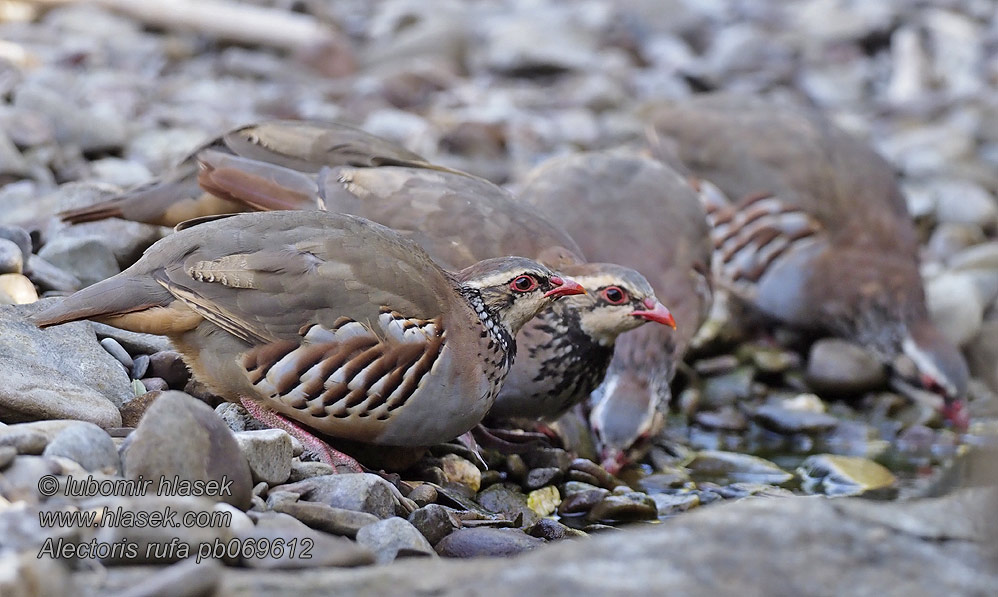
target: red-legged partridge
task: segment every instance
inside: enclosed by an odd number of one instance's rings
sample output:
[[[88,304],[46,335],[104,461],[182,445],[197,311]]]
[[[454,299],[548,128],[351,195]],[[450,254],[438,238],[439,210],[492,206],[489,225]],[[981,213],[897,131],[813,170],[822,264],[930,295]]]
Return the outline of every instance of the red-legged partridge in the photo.
[[[488,412],[514,359],[516,330],[556,298],[583,292],[581,285],[532,260],[513,256],[482,261],[453,274],[438,267],[425,252],[390,229],[361,218],[341,214],[286,211],[237,215],[193,225],[155,243],[139,261],[118,275],[80,291],[34,316],[36,324],[47,326],[80,319],[92,319],[130,330],[169,335],[199,380],[223,398],[244,403],[252,413],[277,413],[329,436],[382,445],[421,446],[452,439],[474,427]]]
[[[196,157],[201,151],[207,149],[283,166],[302,172],[317,173],[322,167],[344,165],[359,167],[376,167],[382,165],[402,165],[438,169],[418,155],[393,142],[353,127],[337,123],[277,120],[241,127],[230,131],[204,144],[165,176],[104,202],[59,213],[61,218],[70,223],[79,223],[113,217],[172,227],[186,220],[204,216],[259,210],[315,208],[307,203],[294,203],[295,198],[275,194],[267,197],[266,206],[257,205],[247,200],[235,201],[223,199],[203,191],[197,182],[198,168]]]
[[[661,326],[648,326],[620,335],[604,382],[594,394],[590,422],[601,445],[604,465],[613,471],[637,457],[664,422],[660,411],[666,409],[671,395],[669,384],[686,348],[709,309],[711,294],[708,270],[711,248],[704,209],[684,178],[660,162],[625,151],[580,154],[552,159],[538,167],[530,176],[519,198],[544,214],[555,218],[580,244],[588,257],[629,265],[641,271],[651,283],[656,295],[666,302],[675,315],[678,327],[674,331]],[[590,293],[608,292],[592,286]]]
[[[652,121],[661,140],[700,179],[713,224],[716,274],[722,284],[766,315],[786,324],[835,334],[867,346],[888,365],[897,365],[895,372],[935,394],[946,415],[957,423],[964,422],[962,403],[969,375],[962,354],[942,336],[929,318],[920,274],[916,233],[891,167],[868,145],[842,131],[811,110],[749,98],[719,95],[699,97],[653,110]],[[735,201],[726,204],[724,195]]]
[[[648,321],[674,327],[673,317],[657,298],[650,284],[641,274],[629,268],[607,263],[584,263],[578,245],[564,231],[496,185],[482,179],[457,172],[398,166],[371,168],[336,167],[323,170],[318,178],[260,161],[210,151],[200,153],[202,186],[217,196],[263,204],[269,194],[292,198],[287,201],[314,205],[316,188],[321,196],[319,203],[330,211],[356,214],[388,226],[420,244],[437,262],[456,269],[486,258],[512,254],[529,256],[574,278],[593,292],[556,302],[522,328],[516,339],[521,354],[502,388],[490,418],[552,418],[586,397],[603,379],[617,336]]]

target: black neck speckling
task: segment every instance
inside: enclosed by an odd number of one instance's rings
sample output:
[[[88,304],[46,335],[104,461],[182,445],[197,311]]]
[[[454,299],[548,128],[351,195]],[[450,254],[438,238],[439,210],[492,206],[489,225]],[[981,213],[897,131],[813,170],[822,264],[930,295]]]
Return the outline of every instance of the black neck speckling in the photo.
[[[503,367],[507,369],[512,366],[516,353],[516,344],[514,338],[502,323],[497,313],[489,308],[483,299],[479,290],[462,285],[459,290],[461,294],[467,301],[481,321],[484,329],[495,343],[503,355]]]

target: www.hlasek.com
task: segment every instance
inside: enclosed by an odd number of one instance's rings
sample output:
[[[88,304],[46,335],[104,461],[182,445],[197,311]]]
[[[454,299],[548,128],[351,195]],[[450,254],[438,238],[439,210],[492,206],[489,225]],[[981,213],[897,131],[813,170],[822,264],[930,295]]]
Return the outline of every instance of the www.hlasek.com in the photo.
[[[86,542],[50,538],[46,539],[36,557],[95,559],[129,559],[139,557],[162,559],[185,559],[196,553],[197,562],[209,558],[311,558],[312,540],[307,538],[289,539],[244,538],[216,539],[209,542],[190,543],[178,536],[157,542],[143,540],[135,541],[126,537],[116,541],[100,541],[96,538]],[[135,509],[134,505],[97,505],[83,510],[75,506],[57,510],[39,511],[39,523],[42,528],[121,528],[125,529],[148,528],[227,528],[231,526],[233,512],[226,510],[195,511],[157,503],[153,510]],[[231,481],[223,476],[221,480],[191,480],[165,476],[158,479],[101,479],[68,477],[61,481],[54,475],[45,475],[38,480],[38,491],[45,496],[63,495],[73,497],[195,496],[226,497],[231,495]]]

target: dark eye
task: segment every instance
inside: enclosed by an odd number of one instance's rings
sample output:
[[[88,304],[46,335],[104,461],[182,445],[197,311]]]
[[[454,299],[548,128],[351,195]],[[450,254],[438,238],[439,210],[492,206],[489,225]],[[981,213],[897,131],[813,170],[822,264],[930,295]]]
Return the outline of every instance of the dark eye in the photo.
[[[534,290],[538,285],[537,279],[529,275],[521,275],[514,279],[510,284],[511,289],[518,292],[528,292]]]
[[[628,293],[624,290],[617,286],[610,286],[604,289],[601,292],[603,298],[609,303],[615,305],[622,304],[628,300],[629,300]]]

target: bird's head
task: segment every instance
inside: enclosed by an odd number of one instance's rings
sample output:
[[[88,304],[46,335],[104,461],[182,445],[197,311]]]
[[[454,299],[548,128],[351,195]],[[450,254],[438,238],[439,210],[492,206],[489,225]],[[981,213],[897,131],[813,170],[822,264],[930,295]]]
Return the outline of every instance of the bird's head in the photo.
[[[969,421],[966,409],[966,398],[969,373],[965,359],[956,346],[942,335],[931,322],[924,320],[908,326],[907,332],[901,339],[900,353],[892,362],[892,370],[897,381],[920,390],[957,429],[965,429]]]

